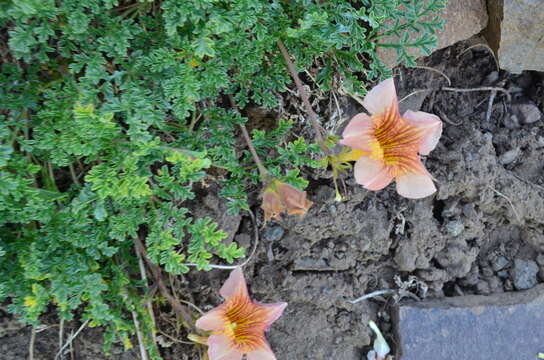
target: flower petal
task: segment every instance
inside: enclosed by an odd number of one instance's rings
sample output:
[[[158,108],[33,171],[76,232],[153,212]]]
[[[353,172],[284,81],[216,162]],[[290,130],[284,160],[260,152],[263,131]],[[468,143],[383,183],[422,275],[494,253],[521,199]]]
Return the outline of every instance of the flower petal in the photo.
[[[388,168],[382,161],[373,159],[367,156],[363,156],[355,163],[354,172],[356,182],[363,185],[367,190],[380,190],[387,186],[392,181],[393,177]]]
[[[268,315],[267,314],[266,324],[264,330],[267,331],[269,330],[271,324],[277,320],[282,314],[284,310],[287,306],[288,305],[286,302],[267,304],[263,304],[255,302],[257,304],[262,307],[266,308]]]
[[[242,360],[243,353],[235,347],[233,345],[227,337],[223,335],[211,335],[208,339],[208,355],[210,360]]]
[[[376,115],[381,113],[387,108],[398,102],[397,98],[396,91],[393,78],[390,78],[383,81],[370,90],[365,97],[363,101],[363,105],[372,115]]]
[[[339,141],[340,144],[365,151],[369,151],[370,146],[372,138],[373,140],[372,133],[374,126],[372,119],[368,115],[361,113],[353,117],[350,122],[344,130],[342,135],[343,139]]]
[[[264,212],[265,223],[271,219],[279,219],[281,213],[285,210],[280,198],[276,191],[269,188],[265,188],[262,198],[263,198],[261,206]]]
[[[248,297],[247,285],[241,268],[239,267],[230,273],[229,277],[222,287],[219,292],[223,298],[228,299],[234,296]]]
[[[196,327],[204,330],[213,331],[219,331],[223,329],[225,324],[224,313],[222,309],[218,308],[214,308],[206,313],[196,321]]]
[[[396,179],[396,185],[398,193],[403,196],[410,199],[418,199],[426,197],[436,192],[436,188],[432,180],[431,176],[427,173],[415,173],[411,172],[400,176]]]
[[[304,216],[312,205],[313,203],[307,199],[307,192],[299,190],[286,183],[278,182],[277,187],[277,192],[289,215],[298,214],[296,215]]]
[[[409,123],[423,130],[424,132],[419,148],[419,153],[423,155],[428,155],[436,146],[442,133],[442,129],[443,125],[442,122],[438,116],[428,113],[419,111],[415,112],[409,110],[404,113],[403,118]]]
[[[258,349],[247,354],[247,359],[250,360],[276,360],[276,358],[274,354],[268,345],[264,348]]]

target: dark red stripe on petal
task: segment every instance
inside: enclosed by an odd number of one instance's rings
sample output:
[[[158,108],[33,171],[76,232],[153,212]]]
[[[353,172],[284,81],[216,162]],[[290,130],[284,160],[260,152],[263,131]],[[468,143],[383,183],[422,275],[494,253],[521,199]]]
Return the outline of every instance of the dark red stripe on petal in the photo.
[[[225,328],[224,332],[238,349],[244,353],[248,353],[257,349],[262,348],[267,344],[264,336],[264,332],[271,314],[269,309],[253,302],[247,297],[234,297],[224,303],[225,315]]]
[[[391,173],[395,176],[399,176],[408,172],[424,172],[419,158],[418,151],[424,132],[420,129],[406,122],[399,114],[397,103],[391,106],[380,114],[372,117],[375,125],[374,136],[377,142],[376,146],[377,150],[373,152],[375,158],[380,158],[391,169]]]

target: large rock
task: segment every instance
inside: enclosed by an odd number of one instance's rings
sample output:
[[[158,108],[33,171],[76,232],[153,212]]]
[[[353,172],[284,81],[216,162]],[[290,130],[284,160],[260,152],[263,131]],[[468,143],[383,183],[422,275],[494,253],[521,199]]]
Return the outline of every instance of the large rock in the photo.
[[[471,359],[486,360],[519,359],[536,359],[536,354],[543,351],[544,327],[544,285],[542,284],[530,290],[521,292],[499,294],[491,296],[464,296],[432,301],[426,301],[398,307],[394,315],[397,323],[396,336],[402,354],[397,353],[401,360],[448,360]]]
[[[514,73],[519,73],[525,70],[531,70],[544,71],[544,0],[489,0],[491,6],[489,8],[491,21],[490,26],[486,34],[490,43],[498,53],[498,58],[501,68]]]
[[[488,17],[485,0],[449,0],[445,9],[441,11],[439,15],[446,21],[444,30],[437,33],[438,39],[438,49],[449,46],[459,41],[465,40],[482,31],[487,25],[488,21]],[[397,58],[395,50],[391,48],[378,47],[378,55],[385,63],[391,67],[397,65],[396,58]],[[398,43],[398,38],[392,37],[387,37],[382,40],[382,43]],[[408,53],[418,56],[425,55],[417,49],[408,49]],[[411,39],[415,39],[419,34],[414,32]],[[420,0],[423,2],[428,2],[428,0]]]

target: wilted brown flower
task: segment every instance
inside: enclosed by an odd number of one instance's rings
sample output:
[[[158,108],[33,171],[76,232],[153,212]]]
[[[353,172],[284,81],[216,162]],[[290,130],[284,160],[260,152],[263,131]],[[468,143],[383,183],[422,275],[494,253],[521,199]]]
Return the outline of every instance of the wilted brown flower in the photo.
[[[279,219],[280,214],[287,212],[288,215],[297,215],[304,216],[312,205],[313,203],[306,198],[307,194],[306,193],[276,179],[273,179],[269,184],[265,186],[262,196],[263,200],[261,207],[264,211],[265,215],[265,222],[272,218]]]

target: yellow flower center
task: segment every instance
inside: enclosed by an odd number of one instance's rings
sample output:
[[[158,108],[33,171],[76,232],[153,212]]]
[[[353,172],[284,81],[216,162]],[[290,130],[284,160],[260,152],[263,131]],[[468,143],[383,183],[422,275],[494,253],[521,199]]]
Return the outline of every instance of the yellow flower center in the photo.
[[[371,145],[370,155],[369,156],[373,159],[379,160],[384,159],[384,150],[379,142],[380,141],[373,141]]]

